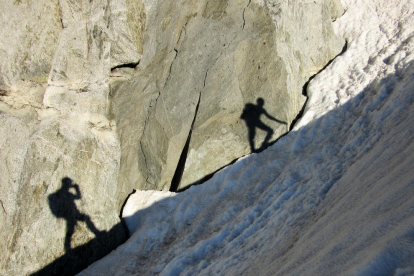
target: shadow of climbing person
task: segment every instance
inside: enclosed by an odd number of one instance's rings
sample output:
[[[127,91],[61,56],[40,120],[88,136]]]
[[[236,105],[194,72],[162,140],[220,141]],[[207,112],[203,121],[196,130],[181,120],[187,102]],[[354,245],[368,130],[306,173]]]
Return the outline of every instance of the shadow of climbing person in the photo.
[[[260,118],[262,114],[268,118],[279,123],[288,125],[286,124],[288,123],[278,120],[267,113],[263,106],[264,106],[264,102],[263,98],[257,98],[257,105],[251,103],[247,103],[244,108],[242,114],[240,118],[244,120],[248,129],[248,137],[250,145],[251,152],[255,152],[254,140],[256,133],[256,127],[267,132],[267,134],[260,148],[257,149],[257,151],[264,149],[269,146],[269,142],[274,132],[272,128],[263,123]]]
[[[82,221],[86,223],[87,227],[94,233],[96,237],[101,233],[95,226],[88,215],[80,212],[77,208],[75,201],[81,199],[81,195],[78,184],[72,184],[72,179],[66,177],[62,179],[62,185],[60,189],[54,193],[53,193],[48,196],[49,206],[53,214],[58,218],[64,218],[66,221],[67,232],[66,233],[64,245],[67,254],[71,249],[71,238],[74,233],[76,225],[78,221]]]

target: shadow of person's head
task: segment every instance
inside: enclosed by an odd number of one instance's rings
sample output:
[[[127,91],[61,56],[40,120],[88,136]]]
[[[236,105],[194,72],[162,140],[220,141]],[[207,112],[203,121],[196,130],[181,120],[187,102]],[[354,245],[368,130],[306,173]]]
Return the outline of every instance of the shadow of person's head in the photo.
[[[70,190],[69,189],[73,184],[71,183],[73,183],[71,178],[67,177],[64,177],[62,180],[62,189],[66,190]]]

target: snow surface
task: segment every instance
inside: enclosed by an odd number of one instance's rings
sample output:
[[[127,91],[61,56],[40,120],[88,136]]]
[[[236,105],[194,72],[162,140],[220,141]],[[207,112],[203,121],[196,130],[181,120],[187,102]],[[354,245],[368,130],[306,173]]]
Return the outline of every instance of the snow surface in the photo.
[[[182,193],[146,191],[137,192],[128,199],[123,215],[133,235],[125,244],[84,271],[79,275],[369,275],[414,275],[414,52],[414,5],[412,1],[344,0],[346,13],[333,24],[336,32],[348,40],[348,49],[312,80],[308,87],[309,101],[304,116],[294,130],[266,151],[245,157],[218,173],[205,184],[193,187]]]

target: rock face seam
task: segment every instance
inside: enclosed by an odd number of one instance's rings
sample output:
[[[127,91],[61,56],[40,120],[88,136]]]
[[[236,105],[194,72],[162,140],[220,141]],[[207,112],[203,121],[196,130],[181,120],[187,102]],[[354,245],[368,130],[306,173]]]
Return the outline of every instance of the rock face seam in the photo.
[[[242,30],[244,30],[245,24],[246,23],[245,18],[245,12],[246,8],[248,8],[251,2],[251,0],[249,0],[249,1],[245,9],[243,9],[242,18],[243,19]]]
[[[147,158],[145,152],[146,152],[144,149],[145,145],[143,145],[143,141],[141,139],[140,143],[140,147],[143,158],[144,156],[144,161],[147,172],[149,167],[149,165],[148,167]],[[144,123],[143,131],[144,133],[147,127],[148,120],[151,115],[151,109],[148,113]],[[156,106],[161,93],[159,91],[158,94],[156,98],[155,99],[155,103],[153,104],[150,103],[150,108],[155,108]],[[154,185],[155,184],[148,181],[150,176],[151,175],[147,175],[145,179],[146,183],[152,185]]]
[[[293,129],[296,124],[300,119],[303,115],[304,113],[309,99],[307,91],[307,88],[311,80],[324,70],[338,57],[345,53],[347,46],[348,45],[346,40],[341,52],[332,59],[317,73],[311,76],[308,80],[304,85],[302,89],[302,95],[306,97],[305,103],[304,104],[302,108],[292,122],[289,128],[289,132]]]
[[[200,105],[201,97],[202,92],[200,92],[194,116],[189,133],[187,138],[186,143],[183,149],[178,162],[177,168],[173,177],[170,187],[170,192],[177,192],[184,170],[187,157],[193,129],[195,121],[196,121],[198,110]],[[208,71],[207,69],[204,79],[203,88],[206,86],[206,80],[208,75]]]
[[[172,70],[174,63],[174,62],[176,59],[178,55],[178,51],[175,47],[173,50],[174,50],[175,54],[174,58],[170,65],[169,70],[169,72],[165,82],[164,87],[166,86],[171,76]]]
[[[3,202],[4,201],[0,200],[1,205],[4,213],[7,214],[7,213],[4,207]]]

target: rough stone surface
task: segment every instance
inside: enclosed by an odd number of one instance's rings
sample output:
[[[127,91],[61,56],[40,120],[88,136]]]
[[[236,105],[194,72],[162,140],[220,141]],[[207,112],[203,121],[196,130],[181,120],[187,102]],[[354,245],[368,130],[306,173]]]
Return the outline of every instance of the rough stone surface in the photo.
[[[85,257],[79,253],[86,252],[90,262],[112,249],[125,238],[124,230],[120,227],[119,210],[127,195],[117,188],[120,157],[120,147],[115,124],[107,119],[109,84],[111,78],[111,68],[138,62],[140,58],[139,49],[142,45],[138,29],[131,32],[127,19],[129,10],[125,1],[73,1],[65,0],[55,1],[1,0],[0,31],[0,153],[0,204],[0,249],[2,253],[0,275],[27,275],[37,271],[44,275],[60,275],[73,274],[88,265],[87,261],[72,261]],[[58,217],[51,212],[54,207],[49,204],[48,196],[62,189],[62,180],[68,176],[79,188],[80,194],[76,194],[75,186],[70,187],[67,196],[72,199],[68,202],[60,202],[66,216]],[[64,247],[67,230],[66,221],[77,222],[73,233],[70,237],[70,249]],[[65,263],[71,263],[70,268],[64,268]],[[132,17],[139,21],[143,15]],[[80,217],[77,212],[85,215]]]
[[[252,152],[251,139],[256,150],[283,135],[304,104],[305,98],[302,94],[302,88],[306,81],[340,52],[345,42],[334,35],[330,22],[342,12],[339,1],[273,1],[223,0],[218,1],[185,1],[170,3],[164,1],[146,3],[146,24],[143,57],[131,80],[113,85],[111,93],[111,110],[121,142],[121,157],[119,185],[126,187],[132,184],[139,189],[169,190],[173,180],[175,172],[184,169],[178,189],[184,188],[195,183],[239,157]],[[256,104],[258,98],[264,98],[263,108],[278,122],[263,115],[258,122],[252,124],[257,130],[253,139],[241,114],[248,103]],[[188,150],[184,168],[180,168],[179,161],[188,140]],[[259,130],[261,124],[268,126],[272,131]]]
[[[305,100],[301,93],[303,84],[340,51],[345,42],[334,35],[330,22],[342,13],[338,0],[294,1],[257,0],[175,1],[135,0],[0,0],[2,11],[0,18],[0,150],[0,229],[0,249],[3,253],[0,262],[0,275],[24,275],[34,273],[52,275],[72,274],[117,245],[124,237],[119,218],[120,207],[132,189],[169,190],[173,179],[181,180],[179,188],[185,188],[241,156],[266,145],[286,132]],[[271,131],[257,130],[255,137],[249,136],[248,123],[255,112],[263,115],[252,126],[266,125]],[[68,200],[60,207],[53,206],[50,196],[63,193]],[[71,186],[65,188],[65,177],[70,178]],[[55,208],[67,211],[58,214]],[[70,269],[64,266],[68,263],[72,264]]]

